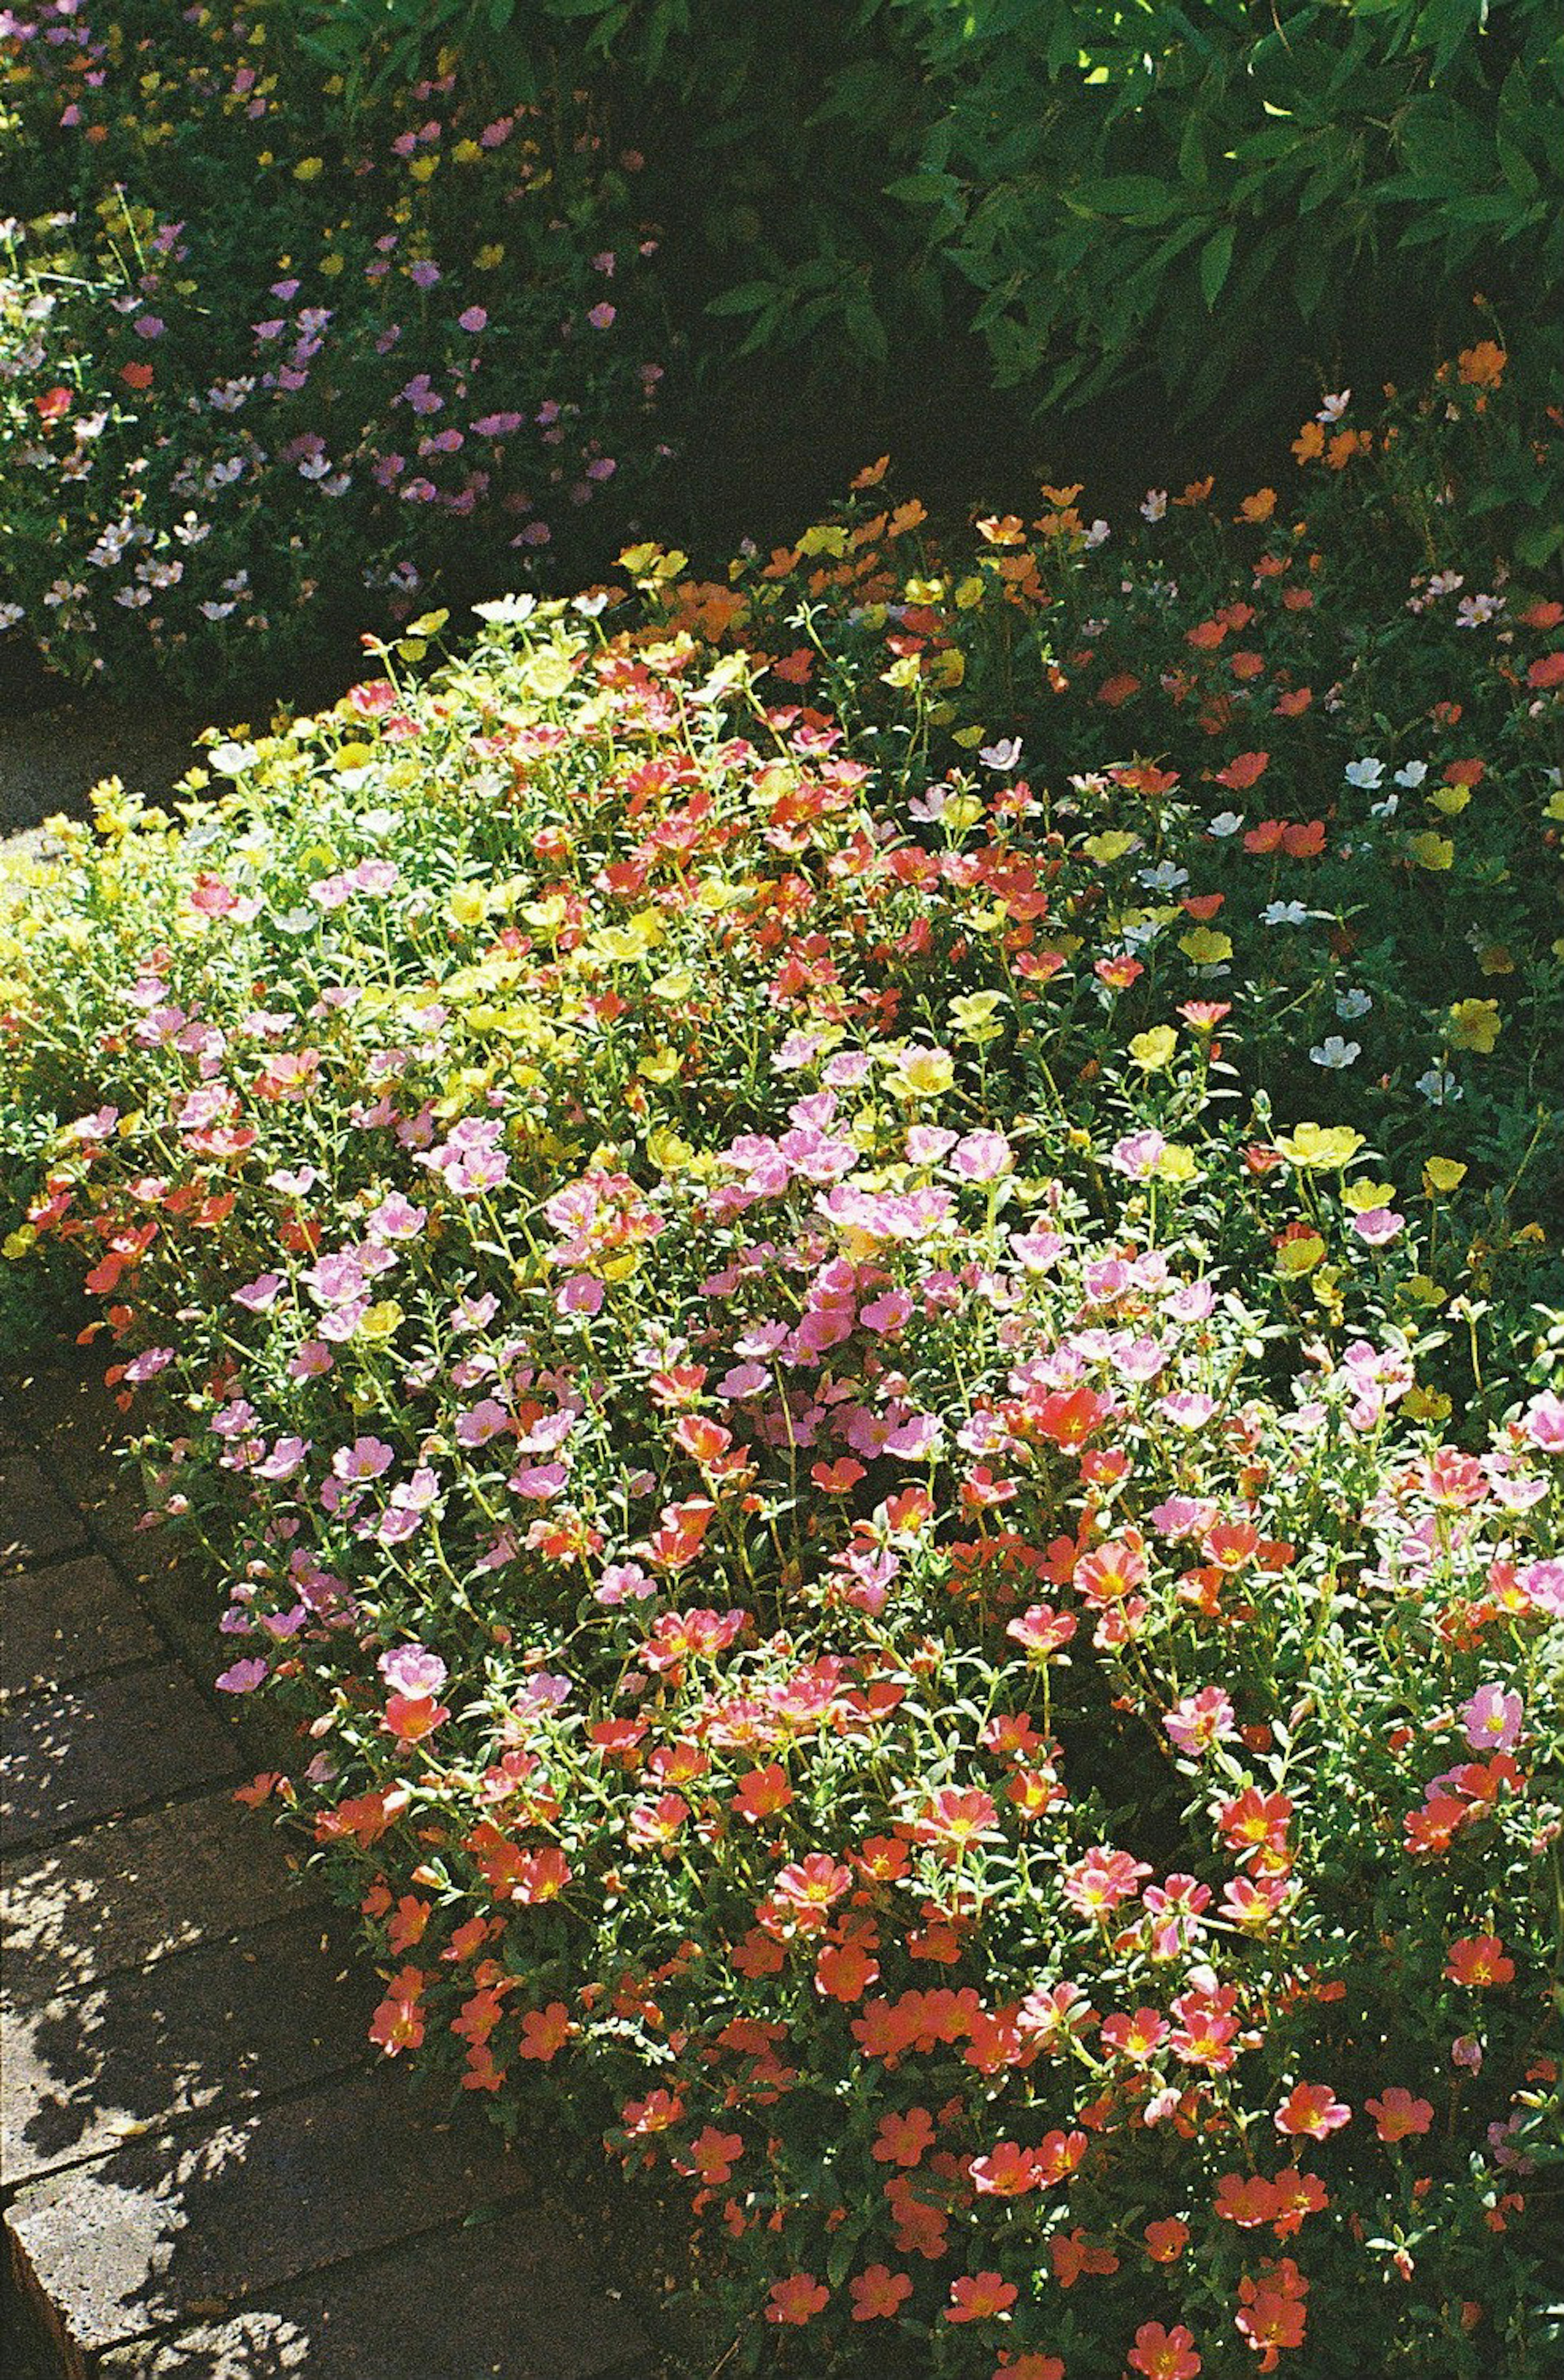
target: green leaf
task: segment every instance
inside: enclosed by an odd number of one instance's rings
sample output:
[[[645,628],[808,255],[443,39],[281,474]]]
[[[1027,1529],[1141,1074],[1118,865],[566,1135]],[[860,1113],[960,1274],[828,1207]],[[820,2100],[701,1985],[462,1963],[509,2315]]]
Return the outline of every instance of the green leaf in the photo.
[[[1227,279],[1233,255],[1235,226],[1230,224],[1219,226],[1203,247],[1199,261],[1199,280],[1201,291],[1207,311],[1211,311]]]

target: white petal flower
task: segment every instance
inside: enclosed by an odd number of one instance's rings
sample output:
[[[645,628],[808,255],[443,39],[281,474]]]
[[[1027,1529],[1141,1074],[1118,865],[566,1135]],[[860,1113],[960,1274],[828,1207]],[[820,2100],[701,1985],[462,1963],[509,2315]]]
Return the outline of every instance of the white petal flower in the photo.
[[[1361,1054],[1361,1044],[1355,1041],[1347,1041],[1338,1035],[1331,1035],[1321,1044],[1311,1049],[1309,1054],[1311,1061],[1317,1065],[1331,1070],[1342,1070],[1352,1066]]]

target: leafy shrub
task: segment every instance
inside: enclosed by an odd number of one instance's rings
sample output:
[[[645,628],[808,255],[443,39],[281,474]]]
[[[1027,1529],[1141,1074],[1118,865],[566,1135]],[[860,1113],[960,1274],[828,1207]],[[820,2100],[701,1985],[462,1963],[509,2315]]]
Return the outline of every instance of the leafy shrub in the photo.
[[[21,869],[0,939],[10,1270],[85,1269],[163,1511],[207,1546],[227,1590],[228,1692],[265,1691],[298,1718],[302,1767],[251,1789],[289,1809],[365,1922],[387,1982],[373,2038],[437,2064],[511,2119],[524,2084],[688,2191],[723,2251],[709,2285],[740,2363],[884,2368],[898,2348],[947,2380],[1191,2380],[1198,2370],[1546,2380],[1559,2338],[1544,2269],[1564,2162],[1557,2056],[1564,1354],[1545,1119],[1519,1181],[1506,1151],[1558,1045],[1561,975],[1539,880],[1555,856],[1561,608],[1509,588],[1434,589],[1412,528],[1411,443],[1445,485],[1503,399],[1502,365],[1473,348],[1400,440],[1332,420],[1308,530],[1253,496],[1227,526],[1195,490],[1123,555],[1054,490],[1038,524],[988,522],[970,569],[918,547],[919,507],[878,498],[708,585],[652,546],[624,557],[639,592],[486,604],[477,645],[419,685],[400,651],[327,713],[212,752],[178,824],[100,788],[96,824]],[[1368,1068],[1307,1054],[1319,1014],[1376,1043]]]
[[[0,64],[11,146],[0,188],[9,234],[0,263],[0,473],[6,621],[55,668],[78,678],[153,665],[189,683],[278,662],[319,644],[322,613],[384,625],[440,582],[502,584],[560,537],[583,554],[578,516],[609,497],[618,516],[654,459],[648,419],[659,378],[646,259],[656,244],[634,212],[632,176],[604,153],[601,128],[584,102],[492,114],[450,56],[350,112],[341,86],[301,50],[289,8],[170,11],[127,0],[80,12],[47,5],[6,13]]]
[[[1296,388],[1301,357],[1331,366],[1364,352],[1365,329],[1383,340],[1449,326],[1477,286],[1538,330],[1555,323],[1564,283],[1564,230],[1555,200],[1556,161],[1564,140],[1564,27],[1547,0],[1385,0],[1374,6],[1319,0],[1123,10],[1102,6],[970,6],[947,0],[896,0],[913,22],[926,76],[940,98],[916,173],[891,192],[927,213],[931,237],[980,293],[977,318],[1003,382],[1037,382],[1045,401],[1083,402],[1150,370],[1188,414],[1216,404],[1256,414]]]
[[[1425,357],[1479,286],[1521,325],[1555,325],[1564,287],[1564,231],[1554,198],[1564,128],[1564,32],[1552,0],[1284,0],[1121,8],[1072,0],[875,0],[804,18],[783,5],[693,13],[685,0],[539,0],[529,8],[453,0],[439,21],[506,89],[533,94],[552,74],[612,89],[646,118],[659,206],[678,237],[682,276],[745,328],[744,349],[826,356],[826,371],[906,356],[934,321],[976,321],[1001,383],[1079,405],[1127,382],[1161,382],[1181,410],[1263,413],[1326,369],[1405,343]],[[319,37],[348,55],[361,25],[386,18],[378,3],[333,8]],[[410,44],[428,11],[393,10]]]

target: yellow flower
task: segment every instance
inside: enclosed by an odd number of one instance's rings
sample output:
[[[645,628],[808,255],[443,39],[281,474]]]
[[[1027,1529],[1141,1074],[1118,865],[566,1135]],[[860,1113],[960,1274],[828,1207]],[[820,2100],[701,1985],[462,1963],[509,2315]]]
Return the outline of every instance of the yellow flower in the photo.
[[[953,731],[952,741],[964,749],[972,749],[984,743],[988,731],[984,726],[974,724]]]
[[[1233,946],[1229,936],[1207,927],[1197,926],[1180,937],[1178,947],[1196,965],[1217,965],[1231,957]]]
[[[1437,872],[1449,869],[1453,864],[1454,845],[1449,839],[1430,832],[1424,832],[1410,837],[1408,844],[1409,855],[1421,868]]]
[[[648,1154],[660,1172],[666,1173],[675,1172],[687,1167],[696,1153],[692,1146],[667,1126],[659,1126],[649,1133],[647,1139]]]
[[[954,1064],[950,1053],[942,1050],[925,1046],[914,1046],[899,1051],[891,1062],[899,1087],[907,1095],[916,1098],[935,1098],[948,1090],[954,1080]]]
[[[1158,1180],[1176,1184],[1187,1183],[1195,1178],[1197,1168],[1194,1150],[1187,1144],[1169,1143],[1157,1160],[1155,1172]]]
[[[1136,1036],[1129,1043],[1129,1054],[1137,1064],[1148,1072],[1160,1071],[1169,1065],[1176,1050],[1177,1037],[1174,1029],[1166,1025],[1160,1025]]]
[[[921,674],[917,656],[909,654],[896,661],[885,671],[879,674],[881,682],[898,690],[905,690],[916,685]]]
[[[1464,1162],[1436,1157],[1426,1160],[1424,1171],[1424,1186],[1427,1195],[1450,1192],[1457,1188],[1467,1173],[1468,1168]]]
[[[1484,1053],[1491,1053],[1502,1026],[1497,1001],[1469,998],[1453,1004],[1449,1012],[1451,1021],[1448,1038],[1452,1048]]]
[[[1374,1181],[1364,1178],[1344,1186],[1341,1193],[1343,1203],[1353,1212],[1366,1212],[1391,1205],[1396,1196],[1395,1184]]]
[[[1286,1242],[1278,1252],[1276,1270],[1284,1279],[1301,1277],[1321,1262],[1326,1253],[1324,1241],[1315,1233],[1310,1232]]]
[[[358,1324],[358,1337],[372,1342],[383,1342],[392,1338],[406,1318],[404,1310],[396,1300],[389,1299],[370,1305],[364,1313]]]
[[[844,556],[847,549],[847,529],[840,525],[818,525],[806,530],[800,539],[798,550],[802,555],[812,556],[824,553],[837,559]]]
[[[985,591],[984,582],[980,576],[972,575],[962,580],[954,589],[954,601],[957,608],[964,611],[974,608],[982,602]]]
[[[968,794],[951,796],[946,802],[940,816],[940,823],[955,835],[964,834],[979,822],[983,814],[983,804],[978,796]]]
[[[1349,1126],[1325,1127],[1314,1122],[1302,1122],[1291,1135],[1279,1135],[1275,1146],[1292,1165],[1304,1171],[1342,1169],[1364,1145],[1363,1135]]]
[[[1466,785],[1451,785],[1437,788],[1429,796],[1430,805],[1445,816],[1457,817],[1470,803],[1472,796],[1471,787]]]
[[[486,906],[486,895],[482,887],[472,884],[463,884],[454,889],[447,902],[448,912],[454,923],[464,928],[470,928],[479,924],[484,917]]]
[[[299,160],[293,170],[295,179],[306,183],[314,181],[323,170],[323,158],[313,155]]]
[[[1121,830],[1111,830],[1096,834],[1086,839],[1083,846],[1087,856],[1100,866],[1109,865],[1138,847],[1140,839],[1133,833]]]
[[[1003,995],[992,990],[959,997],[952,1002],[949,1012],[953,1028],[964,1037],[981,1044],[997,1038],[1004,1029],[997,1013],[1005,1003]]]
[[[486,243],[477,252],[473,261],[475,269],[481,271],[490,271],[497,268],[503,261],[505,250],[503,243]]]
[[[636,1071],[640,1077],[659,1086],[666,1085],[677,1078],[681,1071],[681,1059],[676,1050],[661,1048],[648,1052],[638,1060]]]

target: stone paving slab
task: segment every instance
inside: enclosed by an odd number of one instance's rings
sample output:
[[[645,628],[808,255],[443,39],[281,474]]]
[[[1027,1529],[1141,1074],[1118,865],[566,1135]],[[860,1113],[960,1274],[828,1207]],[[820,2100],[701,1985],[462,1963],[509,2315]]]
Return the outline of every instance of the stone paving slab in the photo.
[[[0,1923],[6,1949],[1,1979],[6,2009],[26,2013],[50,1999],[248,1925],[261,1925],[298,1907],[301,1896],[319,1897],[319,1885],[297,1876],[287,1863],[282,1840],[265,1821],[222,1791],[127,1820],[104,1825],[49,1849],[21,1853],[0,1865]]]
[[[236,1741],[182,1670],[167,1666],[125,1670],[11,1704],[0,1722],[5,1777],[0,1802],[0,1849],[73,1831],[237,1773]]]
[[[0,1455],[0,1576],[41,1567],[86,1545],[88,1532],[82,1520],[53,1488],[35,1457],[24,1451]]]
[[[365,2252],[388,2247],[422,2225],[436,2226],[530,2191],[530,2176],[475,2110],[462,2108],[449,2124],[434,2122],[400,2077],[382,2070],[360,2072],[205,2130],[164,2133],[21,2188],[5,2218],[33,2291],[47,2301],[68,2350],[81,2360],[163,2327],[190,2321],[241,2295],[262,2292]]]
[[[9,2024],[0,2090],[0,2169],[12,2188],[50,2170],[113,2151],[127,2140],[198,2115],[212,2116],[265,2095],[286,2094],[365,2060],[367,2022],[379,1986],[356,1958],[352,1926],[344,1915],[302,1910],[262,1932],[196,1949],[46,2002]]]
[[[102,1558],[91,1556],[10,1580],[0,1586],[0,1700],[72,1682],[125,1662],[155,1658],[162,1650],[156,1632],[139,1605]]]
[[[592,2380],[645,2371],[646,2341],[624,2309],[558,2222],[516,2208],[482,2226],[440,2231],[274,2293],[226,2320],[111,2352],[96,2367],[103,2380],[384,2380],[393,2374],[418,2380]]]

